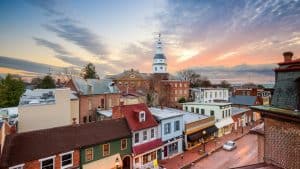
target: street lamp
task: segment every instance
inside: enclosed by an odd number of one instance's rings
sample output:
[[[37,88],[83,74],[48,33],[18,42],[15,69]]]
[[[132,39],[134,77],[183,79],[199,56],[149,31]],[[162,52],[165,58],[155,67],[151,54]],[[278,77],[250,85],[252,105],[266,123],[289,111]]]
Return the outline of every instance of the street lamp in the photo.
[[[202,132],[203,136],[202,140],[204,152],[205,152],[205,144],[204,135],[206,135],[206,131],[204,129]]]
[[[117,157],[115,161],[115,163],[116,169],[119,169],[120,163],[118,157]]]

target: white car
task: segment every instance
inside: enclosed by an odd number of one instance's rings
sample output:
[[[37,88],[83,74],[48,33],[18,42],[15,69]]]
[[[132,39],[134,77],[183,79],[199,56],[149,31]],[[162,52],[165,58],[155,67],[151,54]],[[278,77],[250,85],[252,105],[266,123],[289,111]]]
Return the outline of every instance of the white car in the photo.
[[[226,150],[230,151],[236,148],[236,143],[233,141],[228,141],[223,145],[223,149]]]

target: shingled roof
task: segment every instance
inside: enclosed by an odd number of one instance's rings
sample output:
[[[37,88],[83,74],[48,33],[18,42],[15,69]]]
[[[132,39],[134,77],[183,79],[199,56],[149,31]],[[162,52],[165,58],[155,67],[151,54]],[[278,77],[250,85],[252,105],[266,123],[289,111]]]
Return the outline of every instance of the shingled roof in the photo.
[[[28,132],[13,134],[6,136],[6,138],[2,154],[0,161],[0,168],[5,168],[16,165],[26,162],[43,158],[60,153],[89,146],[103,143],[108,141],[115,140],[122,138],[127,138],[131,137],[131,133],[125,119],[117,119],[115,120],[108,120],[83,124],[66,126]]]
[[[149,110],[146,104],[142,103],[141,104],[125,105],[117,106],[113,108],[113,112],[116,111],[120,110],[123,115],[124,113],[124,116],[126,119],[129,126],[132,131],[136,131],[148,128],[157,126],[158,124],[153,116]],[[142,112],[140,111],[144,111],[146,116],[146,118],[144,122],[140,122],[139,119],[139,112]]]

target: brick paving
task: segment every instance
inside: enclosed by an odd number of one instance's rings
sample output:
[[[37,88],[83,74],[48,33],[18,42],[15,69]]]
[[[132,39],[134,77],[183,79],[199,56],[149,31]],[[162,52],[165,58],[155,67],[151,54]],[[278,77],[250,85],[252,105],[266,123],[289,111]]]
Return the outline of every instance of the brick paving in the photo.
[[[242,130],[240,127],[237,131],[233,131],[232,133],[225,135],[222,137],[217,138],[206,143],[205,148],[206,153],[203,152],[203,146],[201,145],[191,150],[185,152],[170,159],[160,161],[159,164],[160,166],[165,168],[168,169],[174,169],[185,168],[198,161],[208,155],[209,155],[214,152],[221,148],[224,143],[229,140],[236,140],[242,137],[247,134],[248,134],[249,130],[255,125],[251,126],[248,126],[244,127],[243,132],[242,134]]]

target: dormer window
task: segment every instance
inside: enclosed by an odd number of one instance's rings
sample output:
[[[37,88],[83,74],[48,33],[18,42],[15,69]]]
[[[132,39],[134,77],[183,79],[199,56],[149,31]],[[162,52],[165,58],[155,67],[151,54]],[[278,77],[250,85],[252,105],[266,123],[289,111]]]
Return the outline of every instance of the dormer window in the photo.
[[[145,111],[141,111],[140,113],[139,111],[139,122],[144,122],[146,120]]]

